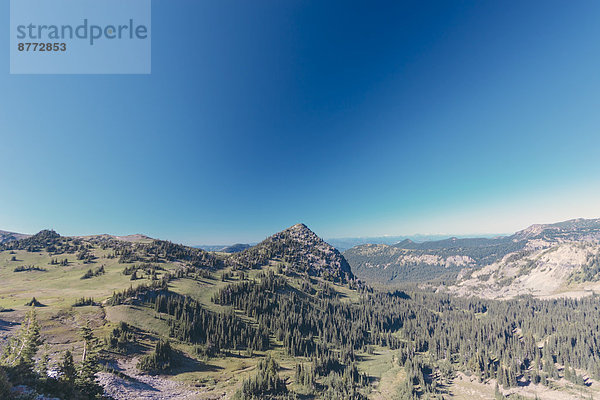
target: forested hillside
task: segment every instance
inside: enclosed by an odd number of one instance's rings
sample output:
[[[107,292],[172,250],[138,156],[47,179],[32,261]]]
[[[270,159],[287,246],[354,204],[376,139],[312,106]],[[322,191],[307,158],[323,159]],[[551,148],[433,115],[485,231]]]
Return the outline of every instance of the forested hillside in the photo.
[[[90,399],[100,395],[116,398],[253,399],[368,399],[461,398],[463,392],[479,393],[482,398],[544,398],[587,399],[600,393],[596,380],[600,378],[600,348],[594,335],[600,327],[600,298],[545,300],[525,297],[504,301],[457,297],[428,289],[376,290],[355,278],[344,257],[300,223],[272,236],[256,246],[234,254],[212,253],[159,240],[121,240],[108,236],[68,238],[49,230],[0,247],[0,278],[6,283],[0,290],[0,320],[5,330],[0,372],[0,395],[8,399],[23,391],[68,399]]]

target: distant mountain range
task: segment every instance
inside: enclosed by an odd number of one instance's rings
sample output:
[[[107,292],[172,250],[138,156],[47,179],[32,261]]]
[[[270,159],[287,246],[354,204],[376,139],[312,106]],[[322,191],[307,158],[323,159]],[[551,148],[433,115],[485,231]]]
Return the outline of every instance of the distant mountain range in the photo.
[[[324,239],[330,244],[340,251],[344,251],[356,246],[367,244],[380,244],[393,245],[408,239],[409,240],[417,242],[424,242],[437,241],[448,238],[453,235],[433,234],[416,234],[414,235],[392,236],[355,237],[357,238],[330,238]],[[461,235],[457,238],[466,238],[471,237],[468,235]],[[483,235],[489,237],[499,236],[497,234]]]
[[[509,298],[529,294],[540,297],[569,295],[577,297],[594,292],[600,292],[600,219],[576,219],[559,223],[544,225],[534,225],[511,236],[511,240],[523,245],[519,251],[508,254],[477,270],[464,269],[458,274],[456,283],[447,288],[450,292],[462,295],[474,295],[490,298]]]
[[[230,245],[198,245],[193,247],[201,249],[206,251],[210,251],[228,253],[234,253],[239,252],[251,247],[257,243],[249,244],[245,244],[237,243]]]
[[[551,294],[561,290],[579,290],[582,286],[575,283],[594,282],[600,280],[600,268],[596,271],[597,260],[600,253],[600,219],[575,219],[559,223],[533,225],[512,235],[494,238],[455,238],[417,243],[407,239],[394,245],[372,244],[357,246],[343,253],[357,276],[363,280],[392,284],[406,282],[436,281],[450,285],[452,290],[464,294],[475,294],[487,297],[509,297],[520,294]]]
[[[341,252],[349,249],[353,247],[365,244],[382,244],[393,245],[408,239],[419,243],[447,239],[453,235],[433,234],[416,234],[405,236],[381,236],[334,238],[325,238],[324,240]],[[207,251],[211,251],[228,252],[228,253],[240,251],[248,247],[258,244],[254,242],[247,244],[235,244],[227,245],[223,244],[217,245],[197,245],[193,246]],[[455,237],[462,238],[469,238],[469,235],[461,235]],[[489,237],[499,236],[497,234],[483,235]]]
[[[394,245],[376,244],[367,244],[354,247],[343,253],[352,267],[353,271],[361,278],[382,283],[405,282],[417,282],[435,279],[453,280],[462,268],[482,266],[492,262],[506,254],[522,249],[522,244],[513,241],[508,237],[501,237],[493,239],[485,238],[454,238],[418,243],[408,239]]]
[[[11,241],[22,239],[31,236],[29,235],[19,233],[4,231],[0,230],[0,244],[5,243]]]
[[[420,242],[409,238],[393,243],[360,244],[340,253],[338,249],[321,239],[303,224],[298,224],[274,235],[255,245],[239,244],[228,246],[203,246],[204,250],[231,254],[227,262],[239,265],[262,266],[276,261],[298,273],[306,273],[339,281],[353,280],[355,276],[366,282],[397,285],[408,282],[419,283],[426,282],[463,295],[473,294],[486,297],[509,297],[521,294],[549,295],[562,291],[593,290],[600,279],[600,219],[575,219],[552,224],[536,224],[508,236],[467,238],[455,237]],[[138,234],[126,236],[101,235],[79,236],[79,239],[98,241],[115,240],[119,242],[152,243],[155,239]],[[0,231],[0,244],[26,239],[32,236],[13,232]],[[392,241],[402,237],[381,237],[370,239]],[[370,240],[368,239],[343,239],[347,245],[353,240]],[[343,248],[343,243],[330,240]]]
[[[105,248],[119,248],[131,246],[157,245],[169,247],[182,263],[200,259],[202,266],[210,266],[224,263],[235,268],[257,268],[274,264],[279,265],[283,270],[292,274],[304,274],[321,277],[337,282],[346,282],[354,279],[349,264],[339,251],[319,237],[304,224],[296,224],[267,238],[254,246],[247,244],[237,244],[219,248],[212,252],[195,247],[190,247],[156,239],[140,234],[117,236],[105,234],[82,236],[64,237],[52,230],[44,230],[34,235],[29,235],[0,231],[2,240],[0,249],[25,249],[29,251],[54,250],[58,243],[84,243],[95,244],[102,243]],[[230,253],[225,259],[216,253]]]

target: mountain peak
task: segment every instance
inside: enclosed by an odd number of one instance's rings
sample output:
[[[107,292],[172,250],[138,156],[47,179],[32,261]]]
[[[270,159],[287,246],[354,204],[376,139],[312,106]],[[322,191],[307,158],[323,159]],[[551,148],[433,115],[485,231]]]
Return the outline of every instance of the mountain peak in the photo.
[[[411,246],[415,244],[415,242],[408,238],[405,239],[395,244],[394,243],[394,247],[402,248],[405,246]]]
[[[32,236],[32,238],[40,240],[40,239],[44,240],[48,240],[60,238],[60,236],[58,233],[51,229],[45,229],[41,231]]]
[[[298,223],[272,236],[280,234],[286,234],[297,235],[315,240],[322,240],[306,225],[302,223]]]
[[[240,253],[237,253],[234,257],[254,265],[259,266],[267,264],[269,260],[281,261],[286,264],[288,270],[298,273],[306,273],[313,276],[319,276],[339,282],[345,282],[354,278],[349,264],[339,251],[318,236],[304,224],[299,223],[269,237],[257,245]]]
[[[314,233],[303,223],[298,223],[284,230],[285,231],[309,231],[312,233]]]

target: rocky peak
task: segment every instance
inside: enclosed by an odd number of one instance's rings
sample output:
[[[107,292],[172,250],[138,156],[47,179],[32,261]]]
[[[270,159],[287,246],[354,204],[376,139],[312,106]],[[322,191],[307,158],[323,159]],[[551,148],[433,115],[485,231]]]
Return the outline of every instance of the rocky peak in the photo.
[[[306,245],[315,245],[319,246],[324,244],[328,246],[334,248],[326,243],[304,224],[300,223],[292,226],[278,233],[274,234],[271,238],[278,239],[284,239],[289,238],[301,242]]]
[[[397,243],[396,245],[400,246],[401,245],[411,245],[415,243],[414,241],[408,238],[403,240],[402,241]]]
[[[339,251],[324,241],[305,225],[300,223],[292,226],[280,232],[273,235],[257,245],[234,256],[240,262],[250,262],[252,266],[264,265],[270,260],[280,260],[287,264],[290,270],[315,276],[321,276],[336,281],[345,282],[354,278],[349,264]]]

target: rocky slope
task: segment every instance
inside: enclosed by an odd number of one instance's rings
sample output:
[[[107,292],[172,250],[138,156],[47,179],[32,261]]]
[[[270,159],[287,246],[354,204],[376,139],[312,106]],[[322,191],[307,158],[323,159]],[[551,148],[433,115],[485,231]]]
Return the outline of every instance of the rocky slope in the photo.
[[[543,246],[540,240],[528,242],[525,249],[519,252],[512,253],[495,262],[476,271],[464,269],[460,273],[456,283],[447,289],[452,293],[469,296],[474,295],[486,298],[511,298],[521,295],[531,295],[542,297],[562,295],[575,297],[600,291],[600,243],[586,240],[572,241],[546,242]]]
[[[522,295],[532,295],[540,297],[551,296],[579,296],[600,291],[600,219],[575,219],[552,224],[536,224],[514,234],[509,238],[516,243],[522,243],[522,250],[510,253],[477,271],[464,269],[459,275],[456,284],[451,286],[449,291],[463,295],[475,295],[488,298],[510,298]]]
[[[340,252],[319,237],[304,224],[298,224],[273,235],[257,245],[231,256],[234,263],[259,267],[265,265],[274,260],[282,262],[293,272],[323,277],[335,281],[344,282],[354,279],[350,266]]]
[[[597,261],[600,250],[600,219],[576,219],[558,223],[533,225],[510,236],[493,238],[450,239],[421,243],[405,240],[393,246],[383,245],[362,245],[344,252],[354,272],[362,279],[387,283],[441,279],[452,284],[450,291],[464,295],[474,295],[497,298],[513,297],[522,294],[545,296],[561,293],[576,293],[593,289],[600,278],[600,268]]]
[[[536,224],[514,234],[510,238],[515,241],[525,240],[528,241],[536,241],[542,245],[547,244],[573,241],[600,242],[600,219],[582,219],[580,218],[552,224]]]

